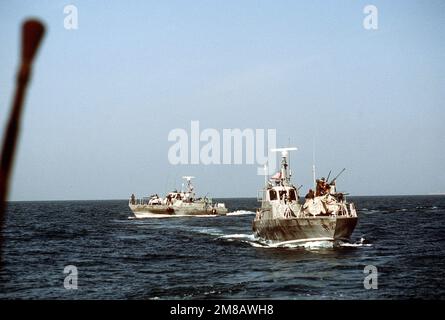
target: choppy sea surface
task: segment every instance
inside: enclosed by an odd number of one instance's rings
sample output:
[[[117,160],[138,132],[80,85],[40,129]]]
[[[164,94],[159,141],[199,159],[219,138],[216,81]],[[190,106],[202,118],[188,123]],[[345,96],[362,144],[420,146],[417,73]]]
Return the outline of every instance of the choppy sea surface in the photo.
[[[254,238],[251,225],[257,203],[255,198],[222,199],[230,209],[230,215],[219,217],[192,217],[139,219],[133,218],[125,200],[99,201],[10,202],[4,231],[3,262],[0,271],[0,299],[229,299],[370,299],[445,298],[445,196],[400,196],[396,197],[349,197],[359,209],[359,222],[349,243],[312,242],[297,246],[280,247]],[[64,267],[74,265],[78,271],[77,290],[64,289]],[[368,264],[377,267],[377,289],[365,289],[364,282],[366,275],[363,270]]]

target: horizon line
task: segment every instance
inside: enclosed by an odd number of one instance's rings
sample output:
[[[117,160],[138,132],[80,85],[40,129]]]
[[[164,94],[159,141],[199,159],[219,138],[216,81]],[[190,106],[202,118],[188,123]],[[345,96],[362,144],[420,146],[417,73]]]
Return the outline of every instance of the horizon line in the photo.
[[[13,202],[56,202],[77,201],[121,201],[130,199],[128,198],[113,198],[95,199],[89,198],[91,199],[55,199],[21,200],[7,200],[6,203]],[[347,195],[347,197],[399,197],[422,196],[445,196],[445,193],[429,193],[427,194],[396,194],[374,195]],[[209,197],[215,199],[237,199],[241,198],[250,199],[255,199],[258,197],[252,196],[236,196],[238,197],[230,196],[223,197]],[[304,196],[300,196],[300,198],[304,198]]]

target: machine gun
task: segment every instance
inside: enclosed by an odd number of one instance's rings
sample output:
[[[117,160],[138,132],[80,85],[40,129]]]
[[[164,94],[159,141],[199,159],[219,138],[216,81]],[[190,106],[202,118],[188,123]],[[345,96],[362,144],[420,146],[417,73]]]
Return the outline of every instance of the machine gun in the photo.
[[[331,174],[332,170],[330,170],[326,179],[326,181],[329,181],[329,178]]]
[[[334,183],[335,183],[336,179],[347,169],[345,168],[343,168],[343,171],[342,169],[338,175],[337,173],[337,176],[330,181],[329,184],[330,185]]]

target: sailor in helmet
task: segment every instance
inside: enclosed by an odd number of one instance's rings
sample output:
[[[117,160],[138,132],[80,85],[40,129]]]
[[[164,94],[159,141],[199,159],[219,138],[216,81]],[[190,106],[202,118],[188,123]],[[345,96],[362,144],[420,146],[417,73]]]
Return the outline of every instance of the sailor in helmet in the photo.
[[[323,176],[321,179],[317,179],[316,182],[316,196],[322,196],[324,193],[325,178]]]

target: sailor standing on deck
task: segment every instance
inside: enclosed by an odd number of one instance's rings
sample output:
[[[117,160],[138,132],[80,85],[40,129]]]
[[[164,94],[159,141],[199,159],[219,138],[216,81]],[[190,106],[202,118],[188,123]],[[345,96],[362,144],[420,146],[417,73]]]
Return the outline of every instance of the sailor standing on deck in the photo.
[[[325,178],[323,177],[324,178],[318,179],[316,181],[316,196],[321,196],[325,194],[326,187]]]
[[[309,190],[305,197],[306,200],[310,199],[314,199],[315,198],[315,194],[313,190],[311,189],[309,189]]]
[[[316,179],[316,187],[315,196],[319,196],[320,195],[321,187],[321,183],[319,179]]]
[[[166,197],[166,203],[167,205],[171,205],[172,203],[172,198],[171,194],[168,194]]]

